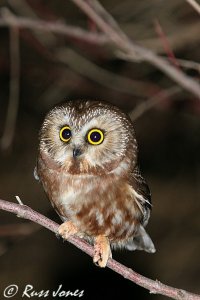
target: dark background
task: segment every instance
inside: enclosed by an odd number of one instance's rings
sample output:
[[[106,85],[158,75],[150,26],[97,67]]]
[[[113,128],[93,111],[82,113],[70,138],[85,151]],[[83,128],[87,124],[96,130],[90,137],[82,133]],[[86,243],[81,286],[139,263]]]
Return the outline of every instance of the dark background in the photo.
[[[115,104],[128,113],[140,104],[158,93],[175,85],[171,80],[152,66],[145,63],[130,63],[116,58],[110,49],[105,46],[99,46],[65,36],[46,32],[21,29],[19,34],[20,44],[20,91],[19,104],[13,141],[7,148],[1,139],[0,164],[0,199],[16,202],[15,195],[19,196],[24,203],[56,221],[60,222],[45,196],[41,186],[32,177],[37,154],[39,128],[46,113],[51,107],[68,99],[102,99]],[[192,95],[183,90],[172,97],[167,98],[134,120],[135,128],[140,149],[140,165],[152,191],[153,209],[151,218],[147,229],[155,244],[157,251],[154,255],[143,252],[113,251],[113,257],[127,266],[148,277],[173,286],[200,293],[200,265],[199,261],[200,243],[200,185],[200,108],[199,101]],[[93,265],[91,258],[70,244],[59,239],[49,231],[1,210],[0,217],[0,298],[4,299],[2,294],[5,287],[13,283],[19,285],[19,294],[12,299],[21,299],[22,292],[27,284],[33,285],[36,291],[45,290],[54,291],[61,283],[66,291],[85,290],[84,299],[112,299],[122,297],[126,299],[167,299],[163,296],[153,295],[108,269],[100,269]],[[115,18],[123,29],[134,41],[164,56],[169,56],[163,46],[163,39],[158,34],[155,23],[157,20],[162,28],[164,37],[176,57],[198,63],[200,58],[200,44],[198,32],[200,28],[199,15],[184,1],[139,1],[121,0],[100,1]],[[97,32],[96,26],[69,1],[56,1],[10,0],[0,2],[1,8],[6,7],[15,15],[33,19],[63,22]],[[9,29],[1,26],[0,31],[0,135],[4,134],[9,99],[10,67]],[[193,78],[199,79],[199,66],[186,68],[180,64],[179,68]],[[64,63],[60,61],[59,52],[64,51]],[[96,69],[90,66],[91,61]]]

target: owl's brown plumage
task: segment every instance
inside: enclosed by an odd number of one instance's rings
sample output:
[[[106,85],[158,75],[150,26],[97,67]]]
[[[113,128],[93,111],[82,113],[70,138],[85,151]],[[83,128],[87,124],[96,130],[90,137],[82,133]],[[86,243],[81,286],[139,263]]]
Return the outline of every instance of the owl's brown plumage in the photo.
[[[59,232],[65,238],[72,234],[76,234],[94,243],[95,251],[94,262],[103,267],[111,254],[110,247],[124,247],[131,250],[139,249],[155,253],[154,245],[144,228],[148,222],[151,206],[151,200],[149,188],[140,173],[137,162],[137,144],[133,126],[128,116],[116,107],[103,102],[91,101],[71,101],[50,111],[47,115],[41,128],[38,160],[36,170],[36,174],[41,181],[51,203],[64,222],[60,227]]]

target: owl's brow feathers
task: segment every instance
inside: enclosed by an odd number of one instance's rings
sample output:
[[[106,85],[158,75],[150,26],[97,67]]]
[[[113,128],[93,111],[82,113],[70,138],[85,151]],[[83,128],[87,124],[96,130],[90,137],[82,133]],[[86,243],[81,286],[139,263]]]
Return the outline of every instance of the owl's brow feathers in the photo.
[[[107,115],[121,122],[123,121],[125,126],[129,127],[132,126],[131,121],[127,120],[127,116],[120,110],[116,107],[109,104],[104,103],[96,101],[70,101],[60,107],[56,107],[47,114],[46,122],[44,123],[44,127],[48,125],[50,120],[55,116],[61,119],[62,123],[65,121],[74,126],[75,129],[79,130],[85,124],[89,122],[94,118],[105,115]],[[64,116],[64,121],[63,119]]]

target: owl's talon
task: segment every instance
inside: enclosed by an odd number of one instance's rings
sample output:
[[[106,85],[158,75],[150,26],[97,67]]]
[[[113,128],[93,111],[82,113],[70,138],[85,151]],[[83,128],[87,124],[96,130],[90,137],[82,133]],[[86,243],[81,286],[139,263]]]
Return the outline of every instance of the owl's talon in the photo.
[[[106,267],[109,257],[112,257],[109,241],[107,237],[103,236],[99,235],[101,236],[96,237],[94,247],[94,255],[93,260],[94,264],[100,267]]]
[[[58,231],[59,235],[62,236],[63,239],[67,239],[72,235],[76,234],[78,231],[77,227],[70,221],[67,221],[65,222],[59,226]]]

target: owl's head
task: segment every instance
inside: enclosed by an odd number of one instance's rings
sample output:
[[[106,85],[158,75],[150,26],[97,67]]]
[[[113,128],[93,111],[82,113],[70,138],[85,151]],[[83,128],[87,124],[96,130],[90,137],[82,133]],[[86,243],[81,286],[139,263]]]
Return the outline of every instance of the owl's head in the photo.
[[[123,167],[126,168],[130,161],[135,159],[137,154],[137,146],[131,121],[126,114],[116,107],[103,102],[93,101],[70,101],[64,105],[55,107],[47,115],[43,123],[40,133],[40,152],[45,154],[50,159],[59,165],[64,167],[70,174],[87,173],[100,173],[111,172],[119,167],[119,164],[123,162]]]

